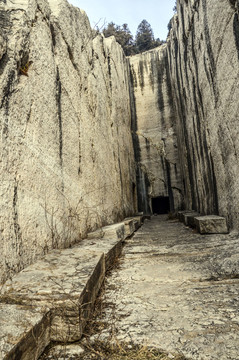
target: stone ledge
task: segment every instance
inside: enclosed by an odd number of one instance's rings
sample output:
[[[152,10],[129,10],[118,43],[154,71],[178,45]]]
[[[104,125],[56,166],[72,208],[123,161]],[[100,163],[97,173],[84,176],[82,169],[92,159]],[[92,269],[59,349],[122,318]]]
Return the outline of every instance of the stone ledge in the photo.
[[[188,214],[196,213],[196,211],[192,210],[182,210],[184,211],[179,211],[177,212],[177,216],[180,222],[184,222],[184,217],[187,213]]]
[[[0,304],[0,332],[1,336],[0,341],[0,359],[9,360],[17,360],[21,359],[28,360],[37,359],[49,343],[50,333],[50,312],[42,313],[41,309],[36,307],[11,304]],[[4,301],[7,301],[6,297]]]
[[[120,223],[119,223],[103,227],[93,232],[89,233],[88,232],[87,239],[90,239],[115,238],[115,235],[116,236],[118,240],[123,240],[125,237],[125,226],[124,222]]]
[[[88,238],[70,249],[55,250],[45,256],[40,260],[21,271],[11,281],[7,281],[1,289],[0,303],[0,331],[1,335],[0,344],[0,360],[28,360],[37,359],[51,341],[57,341],[65,343],[75,341],[80,339],[105,276],[106,271],[120,254],[122,250],[122,242],[136,230],[135,224],[143,221],[141,217],[132,217],[124,222],[105,227],[90,234]]]
[[[143,224],[146,219],[149,220],[151,219],[151,216],[149,215],[135,215],[137,216],[126,218],[124,221],[125,225],[126,223],[126,228],[129,229],[130,229],[127,234],[127,237],[131,236],[135,230],[136,232],[142,224]],[[128,228],[127,228],[127,224],[130,227]]]
[[[228,233],[228,229],[225,217],[221,217],[216,215],[206,215],[208,216],[203,216],[195,217],[194,221],[198,232],[202,234],[224,234]]]
[[[192,212],[183,213],[182,215],[184,224],[187,226],[190,226],[195,227],[195,220],[194,222],[195,217],[199,217],[200,215],[199,213],[195,211],[190,211]]]

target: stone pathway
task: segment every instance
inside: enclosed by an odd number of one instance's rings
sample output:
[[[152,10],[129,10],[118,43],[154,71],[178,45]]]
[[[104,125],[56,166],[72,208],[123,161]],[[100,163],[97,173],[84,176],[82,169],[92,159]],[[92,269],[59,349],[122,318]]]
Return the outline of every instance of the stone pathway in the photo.
[[[143,217],[128,218],[124,222],[107,226],[92,233],[88,234],[88,238],[68,249],[54,250],[20,272],[6,282],[0,289],[0,360],[37,360],[47,346],[54,342],[65,344],[80,340],[84,331],[86,323],[91,317],[91,313],[96,299],[108,269],[121,254],[123,241],[132,234],[141,224]]]
[[[236,231],[226,235],[203,235],[175,220],[167,220],[167,216],[156,216],[146,222],[131,238],[127,238],[127,234],[132,234],[134,230],[128,222],[105,228],[105,237],[97,242],[97,231],[79,246],[81,257],[89,251],[89,246],[99,257],[104,248],[105,255],[105,267],[107,268],[114,258],[120,244],[119,240],[110,240],[117,231],[117,238],[127,241],[118,267],[111,272],[106,281],[103,313],[97,318],[99,332],[89,337],[93,352],[85,353],[86,338],[72,345],[66,343],[57,346],[41,357],[45,360],[102,359],[117,359],[113,357],[103,357],[96,354],[93,342],[101,340],[106,343],[113,341],[117,343],[126,342],[153,347],[167,353],[167,357],[157,357],[164,360],[174,359],[211,360],[239,360],[239,250],[239,235]],[[6,293],[14,299],[12,289],[19,294],[25,291],[20,273],[12,283],[12,288]],[[38,284],[40,261],[28,277],[34,284]],[[73,250],[76,257],[76,249],[63,250],[60,259],[68,255]],[[21,306],[25,306],[25,298],[21,296]],[[38,291],[37,295],[41,301],[43,295]],[[51,326],[49,338],[53,339]],[[134,357],[126,357],[127,360],[137,359]],[[58,258],[57,268],[62,264]],[[26,299],[32,299],[28,293]],[[36,312],[34,321],[38,321]],[[148,359],[147,356],[139,359]],[[75,269],[74,263],[71,269]],[[19,359],[17,357],[7,359]],[[37,278],[32,277],[33,273]],[[24,308],[17,311],[24,311]],[[95,269],[94,274],[98,274]]]
[[[106,317],[112,317],[112,307],[114,310],[115,326],[118,340],[131,341],[159,348],[170,353],[182,353],[187,359],[208,360],[239,360],[239,236],[235,232],[228,235],[201,235],[177,221],[167,221],[165,216],[157,216],[146,222],[128,242],[124,250],[124,257],[119,269],[113,272],[107,283],[106,296],[112,304],[106,311]]]

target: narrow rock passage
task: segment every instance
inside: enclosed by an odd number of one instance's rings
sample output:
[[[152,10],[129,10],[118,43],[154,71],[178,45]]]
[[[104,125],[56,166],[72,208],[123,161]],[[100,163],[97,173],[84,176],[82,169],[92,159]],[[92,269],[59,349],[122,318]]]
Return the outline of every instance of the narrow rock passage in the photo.
[[[87,340],[83,338],[82,342],[64,347],[64,357],[62,350],[62,345],[53,349],[46,359],[105,359],[93,352],[88,355],[84,355],[84,342],[90,343],[93,350],[95,341],[101,341],[108,345],[110,341],[143,345],[159,349],[169,355],[161,358],[178,360],[183,358],[197,360],[239,360],[239,313],[238,309],[239,293],[239,249],[238,245],[239,239],[238,233],[234,232],[228,235],[201,235],[176,220],[168,220],[167,216],[161,215],[145,221],[144,225],[138,230],[132,238],[127,240],[119,265],[111,273],[106,280],[102,315],[96,320],[98,332]],[[121,359],[136,359],[127,355]],[[147,359],[146,356],[139,359]]]
[[[234,360],[239,359],[239,315],[238,311],[239,291],[238,266],[239,261],[238,234],[234,233],[227,235],[199,235],[193,230],[176,221],[170,221],[164,216],[157,216],[146,222],[126,245],[124,249],[124,257],[119,268],[107,279],[106,297],[112,305],[106,310],[106,318],[112,316],[112,307],[114,312],[114,326],[118,340],[127,341],[154,346],[170,353],[180,353],[190,359],[201,359]]]

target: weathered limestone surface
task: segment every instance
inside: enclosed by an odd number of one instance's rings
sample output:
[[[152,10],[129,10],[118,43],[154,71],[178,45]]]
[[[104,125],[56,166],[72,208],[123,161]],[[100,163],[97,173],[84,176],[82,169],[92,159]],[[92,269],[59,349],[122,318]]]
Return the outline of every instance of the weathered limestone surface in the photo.
[[[185,223],[190,226],[193,227],[197,226],[195,224],[195,218],[198,216],[200,216],[200,214],[196,212],[192,212],[194,213],[186,214],[185,217]]]
[[[192,208],[203,214],[218,214],[226,217],[230,227],[239,227],[239,169],[238,165],[239,143],[239,88],[238,84],[239,72],[239,36],[238,1],[232,0],[177,0],[177,7],[178,14],[174,16],[173,25],[167,44],[168,60],[177,122],[178,150],[184,187],[184,194],[185,208]]]
[[[1,289],[0,296],[0,360],[30,360],[37,359],[51,341],[57,341],[65,344],[80,339],[94,304],[98,292],[104,279],[105,273],[121,253],[122,249],[122,243],[127,235],[118,238],[115,228],[122,228],[122,224],[112,225],[111,232],[109,226],[102,229],[104,235],[100,238],[96,236],[83,240],[80,244],[69,249],[55,250],[17,274],[12,280],[8,280]],[[132,235],[133,231],[128,235]]]
[[[192,210],[181,210],[183,211],[179,211],[177,212],[177,216],[179,220],[179,221],[184,222],[184,216],[188,214],[193,214],[195,213],[196,215],[196,211]]]
[[[183,216],[183,221],[185,225],[189,225],[193,226],[194,224],[194,218],[198,216],[200,216],[200,214],[195,211],[191,211],[193,212],[184,213]]]
[[[226,221],[226,219],[222,217],[213,215],[208,215],[210,216],[203,216],[195,217],[194,221],[197,229],[201,234],[207,234],[228,233],[228,229]]]
[[[0,192],[1,203],[0,232],[1,251],[0,258],[0,283],[53,248],[67,247],[81,238],[89,231],[99,226],[115,222],[135,212],[132,188],[135,179],[134,157],[130,125],[130,107],[127,64],[121,48],[113,38],[105,39],[100,35],[95,37],[90,27],[88,19],[84,12],[70,5],[64,0],[7,0],[0,3],[0,165],[1,169]]]
[[[179,166],[177,147],[177,140],[175,130],[175,114],[172,102],[172,94],[171,85],[168,73],[169,69],[167,61],[167,46],[165,45],[152,50],[129,58],[131,84],[133,93],[131,97],[132,117],[132,125],[137,166],[137,182],[138,188],[139,210],[147,213],[152,211],[151,206],[151,198],[161,196],[169,196],[171,211],[179,209],[182,203],[181,190],[181,180]]]
[[[102,228],[90,233],[88,233],[87,238],[87,239],[96,238],[103,238],[101,237],[108,238],[115,238],[115,237],[121,240],[125,238],[125,224],[124,222],[116,224],[107,226],[106,226],[103,228]]]
[[[50,333],[50,313],[43,314],[41,308],[37,308],[29,305],[0,304],[0,332],[1,336],[0,341],[0,359],[9,360],[18,360],[24,358],[24,360],[28,360],[37,359],[45,348],[49,343]]]
[[[228,235],[199,235],[193,230],[176,221],[167,221],[166,216],[157,216],[146,222],[136,234],[129,240],[124,248],[124,256],[119,266],[108,279],[105,292],[106,307],[99,321],[104,322],[105,326],[102,332],[92,337],[92,341],[99,338],[107,342],[112,341],[118,342],[127,341],[159,348],[171,354],[170,358],[175,359],[173,354],[178,353],[183,354],[186,359],[197,360],[234,360],[239,358],[239,320],[238,311],[239,289],[239,280],[238,267],[239,263],[238,232],[233,232]]]

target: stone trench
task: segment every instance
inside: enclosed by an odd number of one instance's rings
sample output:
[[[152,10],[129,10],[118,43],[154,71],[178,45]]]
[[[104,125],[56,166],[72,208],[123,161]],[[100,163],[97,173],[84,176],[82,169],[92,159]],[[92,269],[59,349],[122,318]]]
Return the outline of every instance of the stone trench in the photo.
[[[238,245],[239,203],[238,163],[239,145],[238,138],[238,80],[239,42],[238,1],[218,0],[177,0],[177,12],[171,21],[172,27],[166,43],[160,47],[129,58],[125,57],[122,49],[113,37],[107,39],[92,32],[86,13],[72,6],[65,0],[5,0],[0,6],[0,95],[1,169],[0,194],[2,210],[0,218],[0,360],[27,360],[114,359],[112,355],[103,354],[94,344],[128,344],[126,355],[116,359],[146,359],[238,360],[239,296]],[[165,201],[164,212],[177,213],[180,221],[167,215],[147,216],[142,215],[161,211],[158,201]],[[135,358],[131,350],[142,354],[146,348],[149,352],[142,358]],[[93,313],[95,302],[103,311]],[[182,208],[191,209],[188,213],[179,213]]]
[[[235,360],[239,358],[239,322],[238,303],[239,299],[238,246],[239,234],[234,231],[228,234],[203,234],[175,219],[169,219],[168,215],[158,215],[151,218],[147,217],[140,228],[144,218],[139,216],[89,234],[88,238],[74,248],[53,252],[37,263],[25,269],[12,280],[6,283],[2,290],[1,305],[1,322],[0,326],[1,334],[5,334],[0,343],[2,354],[1,359],[39,359],[43,360],[104,359],[114,359],[113,355],[102,354],[95,346],[98,342],[104,343],[129,344],[129,350],[133,346],[139,346],[160,350],[158,357],[141,357],[140,359],[152,359]],[[92,316],[87,302],[95,301],[97,293],[102,285],[106,273],[104,291],[100,293],[102,311],[98,311],[92,326]],[[76,312],[80,305],[85,305],[85,317],[88,321],[88,332],[78,320]],[[116,359],[139,359],[128,354]],[[85,282],[90,298],[84,287]],[[107,276],[106,269],[111,269]],[[55,315],[49,315],[49,311]]]
[[[235,360],[239,358],[239,322],[238,303],[239,299],[238,248],[238,233],[233,232],[227,235],[202,235],[177,220],[169,220],[167,215],[159,215],[145,221],[144,225],[130,238],[126,242],[119,264],[107,278],[104,297],[105,306],[96,321],[105,325],[87,340],[93,343],[97,340],[108,342],[112,341],[132,343],[160,349],[168,355],[162,359],[229,360]],[[42,359],[91,359],[89,354],[84,358],[84,346],[86,338],[81,343],[68,346],[61,345],[54,348]],[[96,355],[92,352],[94,358],[101,359],[105,358]]]

